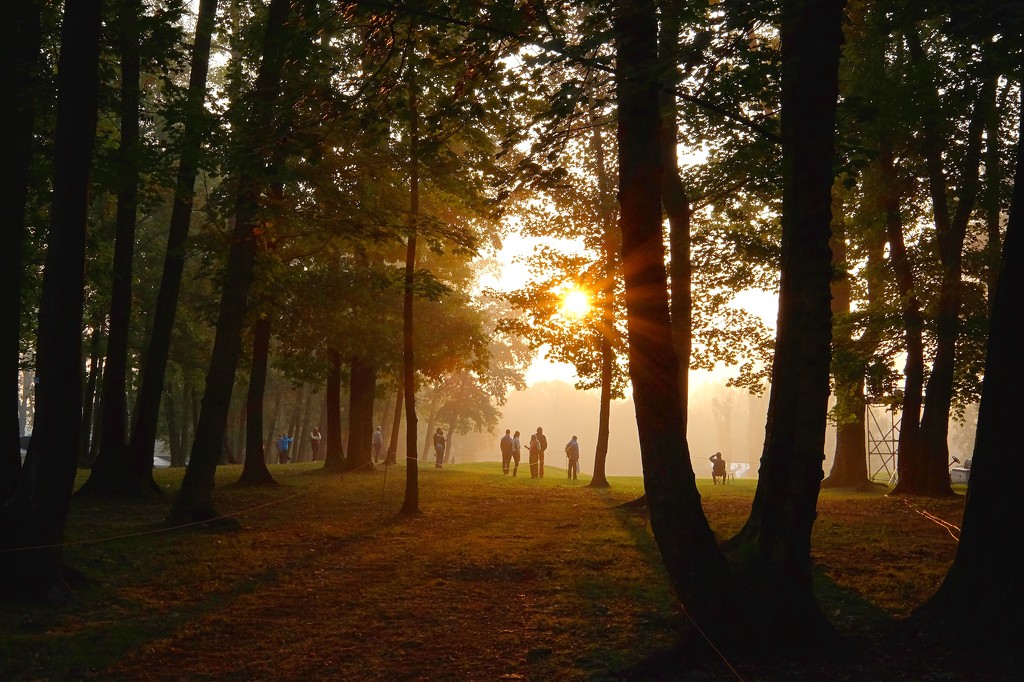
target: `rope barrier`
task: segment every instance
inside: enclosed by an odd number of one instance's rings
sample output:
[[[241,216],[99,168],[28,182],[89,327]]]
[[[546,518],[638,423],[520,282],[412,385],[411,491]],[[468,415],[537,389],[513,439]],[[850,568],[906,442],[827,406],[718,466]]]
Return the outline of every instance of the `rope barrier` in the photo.
[[[711,639],[690,615],[680,600],[680,607],[683,613],[700,635],[707,643],[737,680],[744,681],[742,675],[736,670],[723,653],[718,648]]]
[[[944,528],[954,541],[959,542],[961,530],[959,527],[925,510],[919,509],[907,500],[904,499],[901,501],[913,511],[939,526]]]

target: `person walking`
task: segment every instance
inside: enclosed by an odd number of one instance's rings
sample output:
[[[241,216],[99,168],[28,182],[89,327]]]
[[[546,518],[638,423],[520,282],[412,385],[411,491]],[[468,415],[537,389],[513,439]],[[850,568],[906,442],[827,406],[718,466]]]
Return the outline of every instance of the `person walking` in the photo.
[[[446,441],[442,428],[438,427],[433,437],[433,442],[435,453],[435,468],[441,469],[444,456]]]
[[[580,454],[577,436],[573,435],[571,439],[565,446],[565,452],[568,460],[567,469],[567,477],[573,480],[577,480],[579,469],[579,460]]]
[[[383,459],[381,456],[383,445],[383,440],[382,427],[377,425],[372,437],[372,444],[373,462],[374,464],[378,463],[378,460]]]
[[[512,458],[513,442],[512,436],[510,434],[510,429],[506,429],[504,434],[500,440],[500,450],[503,475],[509,475],[510,463]]]
[[[512,476],[516,477],[521,458],[521,446],[520,433],[517,429],[512,438],[512,458],[514,462],[512,470]]]
[[[543,478],[544,476],[544,464],[545,452],[548,446],[548,443],[546,437],[543,433],[542,427],[538,427],[536,431],[536,436],[539,444],[538,467],[538,477]]]
[[[278,457],[278,464],[285,464],[290,461],[289,450],[293,439],[286,434],[282,434],[277,441]]]
[[[314,427],[310,435],[310,441],[312,453],[312,461],[318,461],[319,457],[319,448],[322,438],[321,433],[318,427]]]

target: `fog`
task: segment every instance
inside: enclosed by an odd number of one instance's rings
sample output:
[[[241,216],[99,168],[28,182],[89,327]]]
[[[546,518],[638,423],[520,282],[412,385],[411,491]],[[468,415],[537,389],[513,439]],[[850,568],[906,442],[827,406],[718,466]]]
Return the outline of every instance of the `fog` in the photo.
[[[576,391],[571,384],[563,381],[540,381],[510,395],[494,434],[456,435],[451,445],[457,461],[486,460],[500,462],[499,438],[506,428],[521,431],[524,449],[530,434],[540,425],[549,441],[546,465],[564,467],[563,447],[573,434],[579,437],[581,455],[580,472],[590,475],[593,471],[599,408],[599,393],[595,391]],[[751,466],[743,478],[755,478],[764,441],[768,396],[754,397],[742,390],[708,383],[696,385],[690,396],[688,442],[693,470],[698,478],[711,478],[711,465],[707,458],[719,450],[728,464],[746,462]],[[609,448],[606,464],[607,476],[642,475],[642,469],[633,402],[627,399],[611,402]],[[976,410],[968,409],[966,423],[950,423],[950,454],[963,461],[972,452]],[[883,463],[877,456],[868,456],[869,475],[885,483],[889,469],[895,466],[895,458],[883,468]],[[835,447],[835,429],[831,425],[826,429],[824,475],[831,470]]]
[[[531,385],[525,390],[512,393],[501,410],[502,416],[495,435],[473,434],[455,437],[452,446],[458,460],[499,460],[498,439],[505,429],[522,431],[524,446],[529,436],[540,425],[550,441],[545,463],[555,466],[564,466],[563,447],[573,434],[579,437],[581,456],[581,471],[588,474],[593,472],[599,412],[599,391],[576,391],[571,384],[561,381],[542,381]],[[706,385],[695,390],[691,396],[688,440],[693,466],[697,476],[710,478],[710,455],[720,450],[727,463],[746,462],[751,466],[745,477],[754,478],[763,442],[767,399],[753,397],[738,389],[713,388]],[[606,475],[642,475],[642,469],[633,401],[628,399],[611,402],[609,448],[606,464]]]

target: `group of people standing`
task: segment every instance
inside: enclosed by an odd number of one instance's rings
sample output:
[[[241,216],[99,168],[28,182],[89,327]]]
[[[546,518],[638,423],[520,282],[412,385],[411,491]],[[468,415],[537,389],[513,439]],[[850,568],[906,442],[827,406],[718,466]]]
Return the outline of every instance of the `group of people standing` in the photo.
[[[500,449],[502,460],[502,470],[504,475],[516,476],[520,465],[522,444],[520,431],[512,433],[510,429],[506,429],[505,433],[500,440]],[[530,468],[531,478],[544,478],[545,453],[548,447],[548,442],[542,427],[538,427],[535,433],[531,434],[528,446],[528,461]],[[579,471],[579,447],[577,437],[574,435],[564,449],[569,463],[567,469],[569,479],[576,479]]]

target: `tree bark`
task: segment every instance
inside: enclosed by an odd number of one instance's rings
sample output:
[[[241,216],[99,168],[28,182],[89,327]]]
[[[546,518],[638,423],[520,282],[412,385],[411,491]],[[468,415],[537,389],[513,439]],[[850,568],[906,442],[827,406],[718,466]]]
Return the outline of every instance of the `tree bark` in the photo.
[[[346,471],[370,471],[374,469],[372,459],[371,442],[373,430],[373,405],[376,387],[376,369],[371,362],[359,356],[354,356],[351,361],[350,390],[350,414],[348,456],[346,462]]]
[[[834,651],[841,639],[819,608],[812,590],[810,541],[821,480],[829,393],[832,252],[829,246],[839,59],[842,42],[842,0],[816,0],[784,3],[781,29],[782,79],[781,123],[783,164],[782,253],[778,321],[765,442],[751,514],[743,528],[727,545],[748,608],[759,633],[758,652],[810,651]]]
[[[15,2],[5,9],[5,29],[2,45],[2,62],[9,79],[5,169],[7,173],[0,202],[4,212],[3,224],[7,226],[5,249],[0,250],[0,319],[7,320],[1,333],[3,353],[7,357],[4,390],[12,401],[18,401],[20,376],[21,294],[23,271],[23,249],[26,231],[26,204],[30,182],[36,102],[35,89],[40,80],[41,2]],[[8,427],[0,436],[0,505],[9,498],[16,488],[22,465],[20,454],[21,424],[14,421],[19,412],[9,403]]]
[[[606,164],[604,142],[600,123],[592,105],[591,123],[593,128],[591,141],[596,163],[599,212],[603,236],[601,256],[604,262],[604,278],[599,294],[601,333],[600,347],[601,361],[601,375],[598,430],[595,451],[593,475],[589,486],[597,489],[610,487],[606,474],[606,466],[610,429],[610,411],[613,375],[616,357],[613,339],[615,333],[614,302],[618,252],[612,206],[608,206],[611,190]]]
[[[617,52],[616,69],[616,96],[619,108],[618,129],[620,227],[622,235],[622,266],[624,275],[630,369],[644,478],[652,529],[673,586],[688,614],[715,641],[730,646],[736,629],[728,569],[701,508],[685,436],[677,378],[678,362],[673,348],[661,220],[661,162],[659,140],[657,33],[655,5],[652,0],[619,0],[613,24]]]
[[[262,315],[253,323],[253,343],[251,367],[245,407],[245,453],[243,469],[238,482],[245,485],[277,484],[267,466],[263,443],[263,411],[272,324],[268,316]]]
[[[55,602],[70,599],[70,591],[62,575],[61,551],[78,461],[83,397],[81,364],[85,258],[89,180],[96,132],[99,81],[98,74],[101,15],[101,0],[82,0],[67,5],[63,20],[57,74],[57,120],[53,156],[54,167],[50,227],[39,310],[39,328],[37,342],[37,407],[33,435],[15,492],[0,511],[0,550],[24,548],[0,564],[0,590]]]
[[[324,462],[324,469],[340,471],[344,469],[345,457],[342,441],[341,412],[341,360],[340,353],[332,348],[329,352],[330,367],[325,390],[326,412],[327,412]]]
[[[414,66],[410,66],[409,84],[410,145],[409,170],[410,192],[409,231],[407,243],[403,297],[403,377],[406,419],[406,475],[405,496],[399,512],[401,516],[420,515],[418,487],[417,434],[413,305],[419,205],[419,141],[416,79]]]
[[[387,458],[387,463],[393,465],[397,463],[397,454],[402,411],[404,406],[404,382],[400,381],[397,390],[391,429],[389,436],[389,444]]]
[[[129,449],[127,404],[128,378],[128,345],[131,315],[133,266],[138,203],[140,140],[140,92],[141,83],[140,48],[142,5],[139,0],[119,0],[117,26],[121,52],[120,61],[120,136],[118,159],[116,226],[107,348],[102,384],[100,446],[89,477],[76,494],[105,498],[139,498],[163,495],[152,476],[153,463],[152,454],[144,458],[133,457]]]

